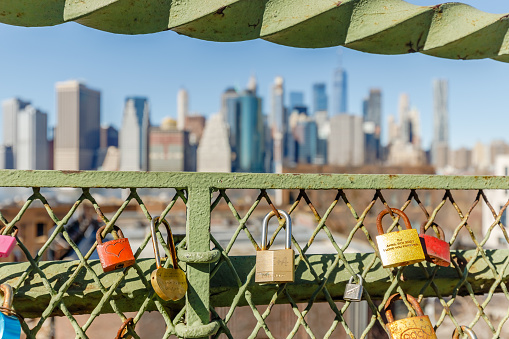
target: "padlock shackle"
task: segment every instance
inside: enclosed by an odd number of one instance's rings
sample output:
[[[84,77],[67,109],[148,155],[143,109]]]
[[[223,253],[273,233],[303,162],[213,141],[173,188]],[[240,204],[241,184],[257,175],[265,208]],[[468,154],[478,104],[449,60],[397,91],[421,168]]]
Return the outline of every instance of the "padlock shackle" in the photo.
[[[282,210],[277,211],[285,218],[286,222],[286,230],[285,249],[291,249],[291,241],[292,227],[291,220],[290,216],[286,212]],[[262,243],[261,250],[267,250],[267,242],[268,224],[270,219],[274,216],[276,212],[272,211],[266,215],[263,220],[262,227]]]
[[[14,231],[11,236],[16,237],[18,233],[18,228],[15,226],[14,225],[12,229],[14,230]],[[2,234],[4,230],[7,227],[5,226],[0,229],[0,234]]]
[[[175,246],[172,233],[171,228],[168,222],[163,218],[161,221],[166,228],[167,232],[167,243],[170,254],[174,270],[178,268],[178,265]],[[161,262],[158,244],[156,236],[156,228],[155,226],[156,222],[160,220],[159,216],[155,216],[151,221],[151,233],[152,241],[156,263],[156,268],[162,268]]]
[[[361,285],[362,287],[363,283],[363,279],[361,275],[360,274],[356,274],[356,275],[359,279],[359,285]],[[353,276],[351,276],[348,282],[348,284],[352,284],[353,282]]]
[[[4,300],[2,306],[4,308],[10,309],[12,308],[13,298],[13,291],[11,286],[7,284],[1,284],[0,287],[0,289],[4,297]]]
[[[103,231],[106,227],[106,225],[104,225],[97,230],[96,235],[96,240],[98,245],[102,245],[103,244],[101,235]],[[123,232],[121,230],[118,226],[114,225],[113,228],[118,234],[120,239],[124,238]]]
[[[390,309],[391,303],[395,301],[401,299],[401,295],[397,293],[390,296],[385,305],[384,308],[387,320],[390,323],[394,322],[394,318],[391,310]],[[407,299],[413,307],[417,314],[417,316],[424,316],[424,314],[420,306],[420,305],[414,297],[409,294],[406,295]]]
[[[130,326],[134,328],[134,320],[133,318],[129,318],[127,319],[126,319],[118,331],[116,336],[115,339],[123,339],[125,335],[128,331],[128,326]]]
[[[462,331],[469,336],[470,339],[477,339],[477,337],[473,330],[466,326],[461,326]],[[454,332],[453,333],[452,339],[459,339],[459,333],[458,328],[455,328]]]
[[[437,238],[441,240],[445,240],[445,237],[443,229],[437,224],[434,222],[432,222],[430,227],[428,229],[435,225],[439,231],[438,236]],[[426,233],[425,226],[428,222],[429,221],[425,221],[421,224],[420,229],[420,234],[424,234],[423,235]]]
[[[383,235],[384,231],[382,225],[382,218],[387,214],[389,214],[389,210],[385,209],[379,213],[379,214],[376,221],[377,230],[379,235]],[[406,228],[408,229],[412,229],[412,227],[410,221],[408,217],[404,212],[400,210],[395,208],[391,208],[391,211],[396,214],[402,218]]]

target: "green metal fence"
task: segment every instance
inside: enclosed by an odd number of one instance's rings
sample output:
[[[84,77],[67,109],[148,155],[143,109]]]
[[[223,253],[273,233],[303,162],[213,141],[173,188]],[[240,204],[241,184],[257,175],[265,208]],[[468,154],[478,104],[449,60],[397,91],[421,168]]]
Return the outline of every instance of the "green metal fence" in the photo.
[[[410,293],[425,303],[429,297],[436,297],[437,318],[433,319],[439,337],[453,334],[440,331],[464,325],[489,331],[492,338],[499,338],[507,329],[509,295],[507,289],[509,253],[506,249],[489,250],[484,248],[494,229],[501,229],[506,248],[509,240],[501,219],[509,201],[499,211],[492,208],[486,196],[488,190],[509,190],[509,181],[504,177],[465,177],[418,175],[334,175],[172,173],[18,171],[1,171],[0,187],[31,187],[33,191],[13,220],[0,219],[7,226],[3,233],[9,233],[35,201],[40,201],[57,226],[36,255],[32,255],[19,238],[18,245],[27,257],[25,262],[0,264],[1,283],[10,283],[15,289],[14,307],[25,319],[38,318],[29,325],[25,320],[22,327],[28,338],[35,338],[46,320],[53,316],[65,316],[73,326],[77,338],[87,338],[87,330],[100,314],[116,313],[120,320],[115,327],[127,320],[126,312],[136,312],[129,332],[137,339],[136,325],[148,311],[159,311],[167,328],[164,337],[175,335],[182,338],[239,337],[232,320],[239,314],[246,317],[242,325],[246,337],[291,338],[304,333],[304,337],[355,337],[346,315],[353,303],[342,301],[345,284],[353,274],[361,274],[365,282],[364,298],[369,306],[368,324],[359,338],[377,337],[373,333],[384,328],[383,304],[392,293]],[[81,203],[91,203],[100,219],[111,229],[131,202],[138,204],[148,223],[152,217],[138,191],[142,188],[174,189],[173,197],[164,202],[165,208],[162,214],[171,224],[175,214],[174,207],[178,202],[186,205],[186,235],[177,247],[180,263],[187,276],[189,287],[185,300],[164,302],[155,295],[149,281],[156,262],[149,258],[138,259],[133,267],[110,273],[103,273],[98,260],[89,260],[96,246],[82,254],[66,230],[66,225]],[[433,222],[445,216],[455,220],[445,232],[453,250],[453,262],[449,268],[425,263],[394,269],[383,269],[376,255],[374,216],[389,206],[403,209],[415,220]],[[293,216],[308,214],[314,218],[308,237],[302,241],[303,228],[296,224],[292,241],[296,254],[296,278],[294,284],[262,285],[254,283],[254,257],[259,245],[259,217],[276,208],[286,210]],[[45,187],[78,187],[82,194],[63,218],[58,219],[42,192]],[[90,189],[95,187],[110,188],[128,188],[129,194],[117,211],[108,220]],[[41,261],[59,233],[79,256],[79,261]],[[484,233],[480,225],[468,222],[472,215],[480,211],[483,204],[493,216],[490,228]],[[229,239],[218,240],[210,220],[225,219],[225,210],[233,222],[226,230]],[[270,319],[278,303],[290,309],[292,316],[274,326]],[[311,316],[318,307],[324,318],[331,318],[327,328],[316,329]],[[505,313],[496,319],[487,311],[495,298],[501,299]],[[344,238],[341,242],[328,224],[334,219],[343,222]],[[285,190],[288,202],[278,206],[273,202],[279,190]],[[150,241],[149,232],[140,246],[133,249],[137,257]],[[363,243],[372,251],[352,251],[354,242]],[[242,238],[244,255],[230,255]],[[75,318],[77,314],[90,314],[85,324],[79,324]],[[466,324],[463,316],[465,305],[473,312]],[[334,250],[320,253],[326,242]],[[275,229],[271,244],[282,226]],[[281,328],[288,328],[288,333],[280,334]],[[158,233],[159,242],[166,240]]]

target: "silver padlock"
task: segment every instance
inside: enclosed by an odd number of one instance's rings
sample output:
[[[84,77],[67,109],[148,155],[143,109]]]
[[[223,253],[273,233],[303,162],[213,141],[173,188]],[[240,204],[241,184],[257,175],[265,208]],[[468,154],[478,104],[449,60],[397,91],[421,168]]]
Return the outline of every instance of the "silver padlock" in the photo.
[[[356,302],[362,300],[363,288],[363,280],[361,276],[362,275],[356,274],[359,279],[359,283],[357,284],[353,283],[353,276],[351,277],[346,285],[345,289],[344,298],[342,298],[346,301],[352,301]]]

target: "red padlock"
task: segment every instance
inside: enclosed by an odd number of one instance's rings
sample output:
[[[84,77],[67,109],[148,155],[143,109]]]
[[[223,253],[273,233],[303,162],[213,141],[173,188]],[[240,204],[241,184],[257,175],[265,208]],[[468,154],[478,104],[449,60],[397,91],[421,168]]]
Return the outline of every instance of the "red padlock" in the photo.
[[[13,227],[14,231],[12,235],[0,235],[0,257],[8,257],[11,253],[16,244],[16,238],[15,238],[18,232],[18,228],[15,226]],[[0,230],[0,234],[2,233],[5,228],[5,226],[1,229]]]
[[[438,238],[433,236],[427,235],[425,233],[425,226],[428,222],[426,221],[421,224],[419,237],[424,251],[426,260],[437,265],[447,267],[451,264],[450,255],[450,248],[449,243],[444,240],[445,238],[442,228],[433,222],[432,225],[435,225],[439,231]]]
[[[133,265],[135,261],[128,239],[124,237],[122,232],[119,227],[113,226],[114,229],[118,234],[120,238],[105,242],[104,244],[102,241],[101,234],[106,226],[103,226],[98,229],[96,234],[97,246],[97,250],[103,270],[105,273],[113,270],[120,269]]]

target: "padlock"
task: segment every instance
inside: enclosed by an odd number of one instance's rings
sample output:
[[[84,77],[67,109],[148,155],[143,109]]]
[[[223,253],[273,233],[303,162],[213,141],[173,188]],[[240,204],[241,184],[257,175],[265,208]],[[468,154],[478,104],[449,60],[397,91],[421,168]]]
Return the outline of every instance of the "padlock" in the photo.
[[[257,251],[256,258],[256,269],[255,282],[260,283],[285,283],[294,281],[294,260],[295,256],[294,251],[291,247],[291,237],[292,231],[291,218],[285,211],[279,210],[279,213],[286,219],[286,234],[285,249],[277,250],[268,250],[267,245],[268,222],[275,214],[274,210],[267,214],[263,220],[262,231],[262,243],[261,250]]]
[[[405,339],[409,338],[430,339],[437,339],[433,326],[428,316],[424,314],[419,304],[415,298],[408,294],[407,295],[408,300],[415,310],[417,314],[417,316],[394,321],[393,315],[390,309],[391,303],[401,298],[400,294],[393,294],[387,301],[384,308],[388,323],[386,324],[389,331],[391,339]]]
[[[129,318],[125,320],[121,327],[118,331],[116,336],[115,339],[132,339],[132,336],[127,334],[128,332],[128,326],[130,326],[134,328],[134,323],[133,318]]]
[[[430,236],[425,234],[425,227],[427,220],[421,224],[419,236],[426,260],[437,265],[447,267],[451,264],[450,255],[450,248],[449,243],[444,240],[445,238],[443,230],[441,227],[434,223],[431,225],[435,225],[439,231],[439,237]]]
[[[173,268],[166,268],[162,267],[159,252],[158,244],[156,236],[155,224],[159,219],[159,217],[154,217],[151,222],[151,232],[155,258],[156,262],[156,269],[151,274],[151,283],[157,295],[162,299],[166,301],[171,300],[175,301],[184,297],[188,287],[185,273],[178,265],[176,251],[170,226],[168,222],[164,219],[161,220],[167,230],[167,243],[172,262]]]
[[[8,257],[12,252],[12,251],[16,244],[16,238],[15,238],[18,232],[18,228],[16,226],[12,226],[14,231],[12,235],[0,235],[0,253],[0,257]],[[0,230],[0,234],[1,234],[6,227],[5,226],[1,229]]]
[[[461,326],[462,331],[466,334],[467,334],[469,339],[477,339],[477,337],[475,333],[469,327],[465,326]],[[453,333],[452,339],[459,339],[459,332],[457,328],[456,328]]]
[[[7,284],[0,284],[0,290],[2,291],[4,298],[3,304],[0,310],[0,338],[9,339],[19,339],[21,334],[20,316],[12,309],[13,295],[12,287]]]
[[[118,234],[120,238],[103,243],[101,235],[106,226],[103,226],[98,229],[96,234],[97,246],[97,252],[104,272],[108,272],[113,270],[120,269],[131,266],[136,262],[130,246],[128,239],[124,237],[122,232],[118,226],[113,226],[114,229]]]
[[[357,284],[353,283],[353,276],[351,277],[346,285],[345,289],[344,298],[342,298],[346,301],[360,301],[362,300],[363,288],[363,280],[361,275],[357,274],[357,276],[359,279],[359,283]]]
[[[411,227],[410,221],[404,212],[398,209],[391,208],[392,212],[398,215],[402,218],[407,229],[402,231],[391,232],[386,234],[385,235],[382,226],[382,218],[390,212],[388,210],[384,210],[377,216],[377,229],[379,234],[376,238],[376,240],[381,261],[384,268],[388,268],[409,265],[426,260],[424,254],[417,231]]]

